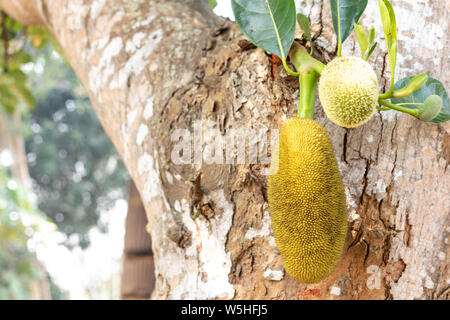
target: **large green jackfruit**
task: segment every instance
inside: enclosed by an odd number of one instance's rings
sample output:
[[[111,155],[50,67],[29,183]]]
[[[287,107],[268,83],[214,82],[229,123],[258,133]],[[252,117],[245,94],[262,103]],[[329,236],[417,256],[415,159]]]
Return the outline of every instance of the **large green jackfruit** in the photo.
[[[332,146],[326,131],[319,123],[311,119],[291,118],[284,122],[280,131],[278,144],[272,157],[270,172],[268,179],[268,198],[275,240],[282,257],[283,264],[288,274],[298,281],[304,283],[315,283],[327,277],[336,266],[340,258],[343,248],[347,230],[347,216],[346,201],[343,184],[337,165]],[[275,157],[278,150],[279,158]]]

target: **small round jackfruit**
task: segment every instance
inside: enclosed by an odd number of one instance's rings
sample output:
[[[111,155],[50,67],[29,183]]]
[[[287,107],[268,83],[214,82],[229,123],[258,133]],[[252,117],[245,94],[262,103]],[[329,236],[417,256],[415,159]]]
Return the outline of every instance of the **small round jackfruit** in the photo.
[[[362,59],[350,56],[336,58],[326,65],[321,74],[319,85],[319,98],[326,114],[332,122],[342,127],[353,128],[361,125],[367,122],[375,112],[379,93],[377,77],[371,65]]]
[[[290,118],[284,122],[280,131],[278,144],[273,153],[268,181],[268,198],[275,240],[282,257],[283,264],[288,274],[298,281],[304,283],[316,283],[328,276],[336,266],[343,250],[347,229],[347,212],[344,188],[330,140],[325,129],[317,122],[310,119]]]
[[[425,100],[421,109],[419,109],[419,113],[418,118],[423,121],[430,121],[434,119],[440,112],[442,108],[443,104],[442,98],[440,96],[436,95],[431,95]]]

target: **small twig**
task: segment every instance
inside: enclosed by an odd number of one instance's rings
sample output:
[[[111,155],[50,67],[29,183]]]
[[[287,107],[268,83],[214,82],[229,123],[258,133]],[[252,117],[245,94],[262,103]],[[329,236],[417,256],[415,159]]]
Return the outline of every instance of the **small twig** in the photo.
[[[6,24],[7,15],[6,14],[3,10],[2,13],[2,34],[4,50],[4,72],[6,73],[8,70],[8,49],[9,45],[8,32]]]

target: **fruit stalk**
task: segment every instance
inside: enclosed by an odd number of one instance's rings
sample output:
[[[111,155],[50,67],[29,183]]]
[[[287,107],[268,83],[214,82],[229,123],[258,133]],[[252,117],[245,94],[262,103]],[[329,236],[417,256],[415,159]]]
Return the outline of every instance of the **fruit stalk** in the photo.
[[[298,117],[301,118],[314,119],[315,103],[316,92],[317,84],[317,79],[319,75],[313,70],[309,71],[311,72],[305,73],[301,73],[299,78],[300,86],[300,94],[298,112]]]
[[[407,108],[397,105],[385,100],[381,99],[379,99],[378,102],[379,104],[384,106],[390,109],[396,110],[401,112],[409,114],[415,117],[417,117],[419,114],[419,110],[417,109],[411,109]]]
[[[313,70],[320,74],[325,66],[325,65],[316,59],[311,56],[308,52],[305,47],[296,42],[294,42],[290,51],[289,55],[292,63],[300,74],[310,72],[308,71]]]
[[[324,67],[322,63],[311,56],[306,49],[298,43],[294,43],[290,52],[290,57],[292,62],[300,74],[299,76],[300,94],[298,112],[298,117],[303,118],[314,119],[315,99],[316,96],[317,80]]]

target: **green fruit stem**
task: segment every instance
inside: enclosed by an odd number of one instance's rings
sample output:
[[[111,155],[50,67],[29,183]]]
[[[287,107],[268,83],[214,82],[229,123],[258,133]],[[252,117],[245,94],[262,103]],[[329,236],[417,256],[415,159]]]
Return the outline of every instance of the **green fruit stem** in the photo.
[[[379,98],[378,103],[390,109],[396,110],[401,112],[409,114],[415,117],[417,117],[419,113],[419,110],[417,109],[411,109],[403,107],[399,105],[394,104],[388,101]]]
[[[316,91],[317,85],[317,81],[319,74],[313,70],[309,71],[311,72],[305,73],[301,73],[299,78],[300,88],[300,94],[298,112],[298,117],[303,118],[314,119],[315,103]]]
[[[294,42],[291,49],[289,54],[291,61],[296,68],[299,73],[308,73],[311,69],[320,74],[325,66],[325,65],[310,55],[304,46],[301,45],[296,42]]]
[[[317,81],[320,74],[325,66],[319,61],[312,57],[308,52],[306,48],[295,42],[294,43],[290,52],[291,61],[294,65],[300,74],[299,76],[300,94],[298,112],[298,117],[305,118],[314,119],[315,99],[316,95]]]
[[[403,106],[404,105],[412,105],[421,106],[425,103],[398,103],[397,105]]]
[[[283,58],[282,61],[283,66],[287,73],[289,73],[289,74],[297,77],[301,74],[298,72],[296,72],[290,69],[288,66],[285,58]]]
[[[389,91],[384,93],[383,93],[379,95],[379,99],[389,99],[393,97],[393,91]]]

